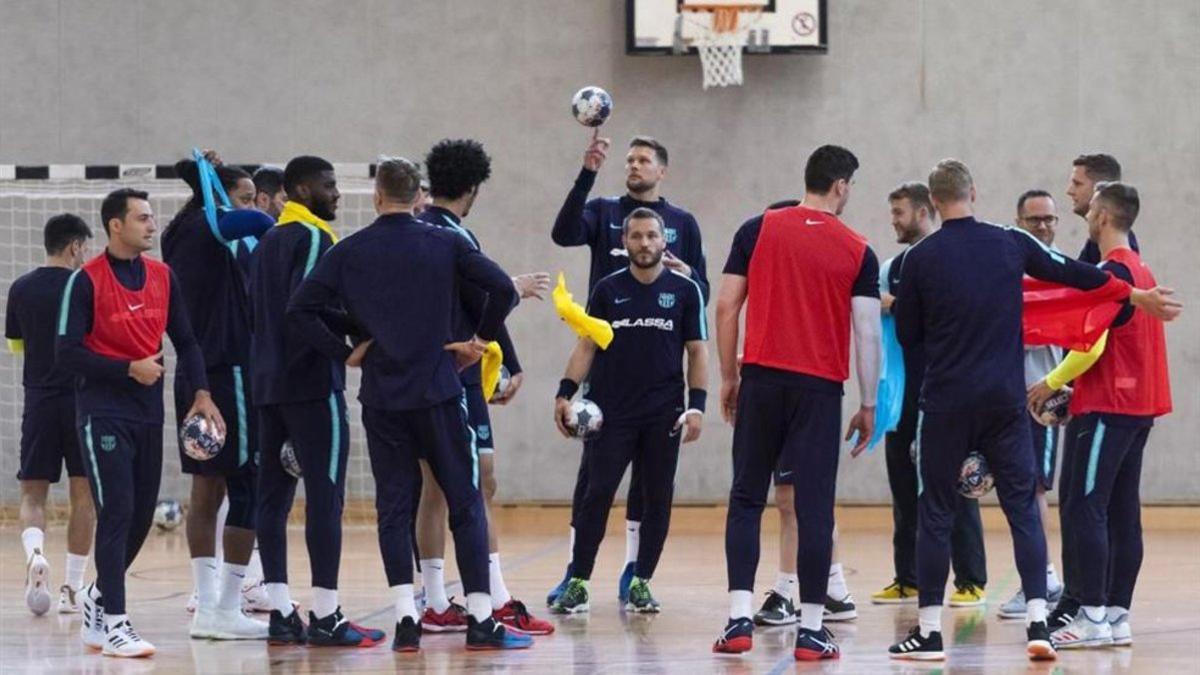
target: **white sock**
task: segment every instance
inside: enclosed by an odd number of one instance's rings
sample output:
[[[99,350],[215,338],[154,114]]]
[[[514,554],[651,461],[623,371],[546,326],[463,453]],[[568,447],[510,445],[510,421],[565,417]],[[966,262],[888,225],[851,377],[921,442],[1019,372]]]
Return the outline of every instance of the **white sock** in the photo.
[[[104,617],[104,627],[106,632],[111,630],[124,621],[128,620],[128,614],[106,614]]]
[[[290,597],[288,586],[286,583],[266,583],[265,588],[271,603],[273,610],[278,611],[286,618],[292,614],[295,608]]]
[[[489,564],[490,596],[493,610],[498,610],[511,600],[511,596],[505,584],[502,574],[500,562],[500,554],[497,552],[489,554]]]
[[[808,630],[819,631],[822,626],[824,607],[824,603],[801,603],[799,607],[800,613],[800,623],[801,627]]]
[[[1026,603],[1026,625],[1037,622],[1045,622],[1047,618],[1047,602],[1043,597],[1036,599],[1029,599]]]
[[[313,587],[313,596],[312,613],[319,619],[326,618],[338,610],[338,591],[335,589],[329,589],[318,587]]]
[[[34,527],[29,527],[22,531],[21,537],[25,552],[27,562],[33,557],[35,550],[40,553],[44,551],[44,534],[41,529]]]
[[[445,591],[444,578],[444,559],[438,558],[428,558],[420,561],[423,586],[425,593],[426,605],[439,614],[449,609],[450,603]]]
[[[405,617],[411,617],[415,622],[419,618],[415,603],[413,584],[404,584],[391,587],[396,599],[396,620],[399,624]]]
[[[849,594],[841,563],[835,563],[830,566],[827,595],[832,598],[840,601],[845,599]]]
[[[83,585],[84,577],[88,560],[88,555],[78,555],[68,552],[66,556],[65,575],[64,583],[77,592]]]
[[[1057,588],[1061,585],[1053,563],[1048,563],[1047,568],[1047,590]]]
[[[627,565],[632,562],[636,563],[638,556],[640,537],[641,522],[626,520],[626,545],[625,564]]]
[[[219,560],[224,560],[223,549],[223,539],[225,524],[229,509],[229,501],[227,495],[223,500],[216,516],[215,549],[214,556]]]
[[[933,632],[941,632],[941,613],[942,607],[939,605],[928,606],[920,607],[918,611],[919,615],[919,621],[920,633],[922,637],[927,637]]]
[[[198,608],[211,608],[217,605],[219,598],[217,587],[218,580],[217,576],[218,566],[216,557],[197,557],[191,559],[194,581],[198,595]]]
[[[730,619],[751,618],[753,615],[753,596],[752,591],[746,590],[735,590],[729,592],[730,598]]]
[[[220,592],[217,607],[223,610],[239,610],[241,606],[241,590],[246,574],[246,566],[226,562],[222,564],[220,580]]]
[[[576,531],[573,525],[570,529],[570,542],[568,552],[568,565],[573,564],[573,557],[574,547],[576,539]]]
[[[784,597],[790,600],[795,597],[795,592],[798,586],[798,576],[795,574],[787,574],[779,571],[774,588],[775,592]]]
[[[1105,621],[1107,614],[1105,606],[1081,606],[1081,610],[1082,610],[1087,619],[1095,623],[1099,623]]]
[[[253,551],[247,566],[246,575],[246,579],[255,583],[262,581],[264,574],[261,562],[261,558],[257,546]]]
[[[468,593],[466,597],[468,613],[478,622],[486,621],[492,614],[492,604],[488,593]]]
[[[1115,606],[1107,606],[1107,622],[1112,623],[1118,621],[1122,616],[1128,614],[1129,610],[1126,608]]]

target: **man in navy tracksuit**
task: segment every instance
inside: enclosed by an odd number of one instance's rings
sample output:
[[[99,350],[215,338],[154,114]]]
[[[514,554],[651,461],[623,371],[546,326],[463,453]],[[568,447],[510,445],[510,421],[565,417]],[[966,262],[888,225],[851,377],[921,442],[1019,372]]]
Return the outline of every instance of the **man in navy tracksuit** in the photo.
[[[83,643],[113,657],[140,657],[154,654],[155,648],[134,630],[126,614],[125,575],[147,536],[156,506],[162,466],[163,397],[161,356],[164,334],[170,337],[183,371],[193,385],[194,397],[186,416],[203,415],[212,429],[223,436],[226,425],[208,390],[202,353],[191,330],[178,279],[167,265],[141,255],[152,248],[156,225],[147,193],[123,188],[109,194],[101,205],[101,216],[109,242],[106,250],[71,275],[63,293],[56,340],[56,360],[61,368],[76,375],[77,424],[97,514],[95,554],[98,581],[83,590]]]
[[[478,455],[470,443],[465,395],[458,370],[478,361],[518,299],[516,288],[506,273],[458,234],[420,222],[411,214],[419,196],[420,173],[415,164],[401,158],[381,161],[376,174],[375,204],[379,219],[329,251],[294,294],[288,308],[289,325],[298,338],[334,362],[364,367],[360,397],[376,491],[379,542],[389,583],[397,596],[395,651],[415,651],[420,645],[412,583],[412,500],[419,476],[418,457],[425,458],[448,503],[450,524],[467,599],[469,649],[511,649],[531,646],[530,637],[509,631],[493,618],[488,579],[487,523],[479,487]],[[468,341],[451,343],[461,284],[474,284],[489,295],[476,335]],[[326,307],[340,302],[372,338],[354,351],[321,319]]]
[[[663,263],[667,268],[691,278],[699,285],[706,303],[709,296],[709,289],[704,252],[699,227],[692,214],[662,198],[658,187],[667,173],[668,150],[654,138],[638,136],[631,140],[626,159],[626,195],[588,200],[588,195],[606,158],[610,139],[593,137],[584,155],[583,166],[554,223],[551,237],[556,244],[566,247],[588,245],[591,255],[588,290],[590,296],[599,280],[615,271],[626,268],[629,263],[622,238],[622,224],[632,211],[638,208],[650,208],[663,219],[666,248]],[[627,508],[627,534],[626,563],[620,579],[618,594],[621,601],[626,600],[628,588],[635,573],[640,526],[642,518],[641,459],[634,458]],[[581,502],[588,486],[587,460],[583,457],[577,478],[572,505],[572,537]],[[570,564],[562,581],[546,598],[549,606],[564,589],[572,571]]]
[[[978,450],[986,457],[1013,535],[1015,556],[1027,603],[1027,652],[1032,659],[1055,658],[1046,621],[1046,544],[1036,501],[1036,478],[1027,411],[1024,406],[1021,283],[1024,274],[1088,290],[1115,283],[1124,294],[1130,287],[1103,271],[1051,252],[1025,231],[977,221],[972,215],[975,190],[968,168],[956,160],[942,160],[932,172],[929,182],[932,200],[943,220],[942,228],[908,251],[893,309],[902,346],[924,343],[927,363],[921,395],[917,449],[919,512],[917,553],[920,625],[888,651],[896,659],[944,660],[940,616],[949,557],[949,536],[958,495],[956,489],[961,463],[970,451]],[[1134,291],[1131,301],[1148,306],[1156,301],[1157,294]]]
[[[255,252],[251,269],[253,386],[260,436],[257,530],[267,592],[272,606],[268,640],[273,644],[308,644],[318,646],[372,646],[385,638],[382,631],[362,628],[345,620],[338,602],[337,586],[341,549],[341,520],[344,498],[349,429],[344,396],[344,365],[311,348],[288,327],[285,316],[288,299],[336,239],[327,221],[334,220],[340,195],[332,165],[319,157],[301,156],[289,161],[283,178],[288,196],[277,225],[263,236]],[[294,608],[287,585],[287,522],[297,481],[283,469],[281,450],[289,440],[305,481],[306,513],[305,532],[313,585],[313,602],[307,628]],[[322,317],[344,336],[352,327],[338,306],[329,306]]]
[[[630,461],[639,457],[645,468],[643,490],[645,543],[639,547],[636,576],[631,581],[625,609],[655,614],[660,609],[649,588],[668,530],[680,441],[690,442],[699,437],[705,405],[707,377],[706,326],[703,295],[697,282],[663,266],[663,220],[653,210],[635,209],[623,224],[631,265],[600,280],[591,296],[587,314],[610,323],[615,334],[608,348],[600,352],[588,337],[578,340],[556,398],[556,423],[563,435],[569,435],[570,400],[585,377],[590,377],[589,398],[600,407],[605,419],[597,437],[585,441],[585,456],[590,478],[576,521],[573,576],[552,607],[554,613],[569,614],[590,610],[589,582],[615,493]],[[683,363],[685,350],[688,359],[686,409]]]

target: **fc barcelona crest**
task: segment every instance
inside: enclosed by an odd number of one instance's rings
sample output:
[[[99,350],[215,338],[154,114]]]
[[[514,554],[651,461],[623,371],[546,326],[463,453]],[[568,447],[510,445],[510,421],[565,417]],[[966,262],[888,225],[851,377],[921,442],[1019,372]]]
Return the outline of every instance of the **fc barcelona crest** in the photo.
[[[477,435],[480,440],[487,441],[491,436],[490,425],[479,425],[477,428]]]
[[[665,309],[670,309],[675,305],[676,299],[675,294],[671,293],[660,293],[658,299],[659,306]]]
[[[664,238],[666,243],[671,244],[675,243],[678,238],[678,234],[677,229],[668,227],[664,229]]]
[[[116,439],[114,435],[102,435],[100,439],[101,449],[107,452],[112,452],[116,447]]]

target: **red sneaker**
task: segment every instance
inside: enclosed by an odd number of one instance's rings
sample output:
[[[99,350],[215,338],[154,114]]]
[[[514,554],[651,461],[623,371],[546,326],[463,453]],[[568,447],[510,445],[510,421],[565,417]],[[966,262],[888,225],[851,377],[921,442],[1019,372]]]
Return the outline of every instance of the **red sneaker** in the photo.
[[[555,631],[554,625],[548,621],[537,618],[530,614],[525,605],[520,600],[510,599],[502,608],[493,611],[493,618],[507,627],[531,635],[549,635]]]
[[[452,597],[450,605],[445,611],[438,613],[432,607],[426,606],[421,619],[421,627],[424,632],[466,632],[468,625],[468,614],[464,606],[454,603]]]

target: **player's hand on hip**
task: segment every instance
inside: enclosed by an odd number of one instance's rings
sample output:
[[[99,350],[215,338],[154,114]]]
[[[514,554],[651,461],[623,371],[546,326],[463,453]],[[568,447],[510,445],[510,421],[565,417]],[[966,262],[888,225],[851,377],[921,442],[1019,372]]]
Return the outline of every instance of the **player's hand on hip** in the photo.
[[[476,336],[467,341],[449,343],[445,345],[444,349],[453,353],[457,364],[458,370],[462,371],[480,361],[487,348],[487,342]]]
[[[1027,407],[1036,417],[1041,410],[1047,400],[1054,395],[1055,391],[1049,387],[1044,379],[1030,386],[1027,391]]]
[[[147,386],[151,386],[155,384],[162,378],[165,368],[159,361],[163,356],[163,351],[158,352],[158,353],[140,360],[130,362],[128,370],[128,375],[140,384]]]
[[[611,140],[607,138],[599,137],[597,128],[593,135],[585,152],[583,160],[583,166],[590,171],[596,172],[601,168],[607,156],[607,152],[611,144]]]
[[[565,398],[560,397],[555,399],[554,418],[555,424],[560,433],[567,438],[572,438],[573,435],[569,427],[570,412],[571,404],[569,400]]]
[[[857,435],[857,441],[851,452],[851,457],[858,457],[866,448],[874,433],[875,406],[861,406],[851,420],[844,440],[849,441]]]
[[[350,355],[346,360],[345,365],[349,367],[361,368],[366,355],[373,344],[373,339],[367,339],[356,346]]]
[[[548,273],[542,272],[522,274],[512,278],[513,282],[519,294],[522,299],[533,298],[544,300],[545,294],[551,289],[551,277]]]
[[[1149,290],[1135,289],[1131,291],[1130,300],[1131,304],[1164,322],[1174,320],[1182,312],[1183,304],[1170,297],[1175,291],[1170,288],[1157,286]]]
[[[730,424],[735,424],[736,420],[738,395],[740,388],[740,377],[722,381],[721,390],[721,406],[722,416],[725,421]]]
[[[677,422],[674,428],[676,432],[683,430],[682,444],[693,442],[698,439],[701,435],[703,423],[703,413],[698,410],[690,409],[683,413]]]
[[[206,390],[198,390],[195,395],[193,403],[187,415],[189,417],[198,414],[203,416],[211,427],[217,430],[218,434],[223,438],[226,433],[226,425],[220,412],[213,400],[210,393]]]
[[[497,405],[505,405],[511,402],[515,397],[523,382],[524,377],[524,373],[518,373],[510,377],[510,383],[507,389],[501,394],[494,395],[490,403]]]
[[[663,262],[664,266],[671,270],[690,277],[692,272],[691,268],[668,250],[664,251]]]

